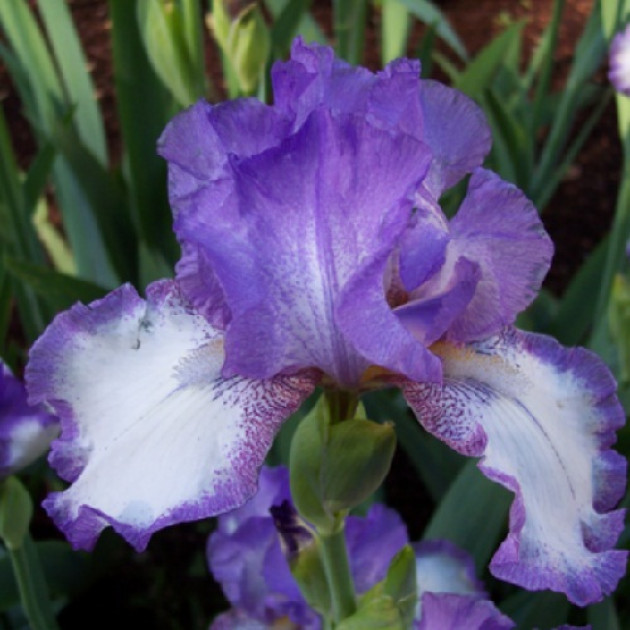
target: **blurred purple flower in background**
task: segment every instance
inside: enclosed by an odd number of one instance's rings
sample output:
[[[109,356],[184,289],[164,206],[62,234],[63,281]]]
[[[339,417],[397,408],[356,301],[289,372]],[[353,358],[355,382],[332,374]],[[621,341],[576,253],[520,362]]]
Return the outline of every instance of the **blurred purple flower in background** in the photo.
[[[616,91],[630,97],[630,24],[624,30],[620,32],[613,38],[610,49],[609,60],[609,72],[608,76]]]
[[[27,466],[48,450],[50,443],[59,433],[59,424],[54,417],[40,409],[30,406],[27,402],[27,395],[24,385],[16,378],[12,374],[8,367],[0,361],[0,480],[5,477]]]
[[[321,620],[308,606],[291,574],[281,543],[282,533],[276,529],[271,511],[274,506],[290,502],[288,469],[264,467],[261,472],[258,493],[244,506],[218,518],[218,529],[209,537],[208,560],[211,571],[222,587],[233,608],[216,619],[211,626],[212,630],[247,628],[293,628],[303,630],[321,629]],[[429,541],[415,544],[418,599],[415,628],[458,628],[445,623],[467,620],[466,628],[470,630],[485,628],[511,628],[515,625],[494,607],[475,575],[472,559],[464,552],[446,541]],[[365,518],[351,516],[347,519],[345,535],[352,575],[359,595],[366,592],[385,577],[391,560],[408,541],[406,528],[397,513],[379,504],[373,504]],[[443,625],[428,625],[438,618]]]
[[[587,350],[562,348],[554,339],[514,330],[515,317],[533,301],[551,261],[552,245],[531,202],[516,188],[480,166],[491,145],[490,133],[480,109],[463,94],[432,81],[420,81],[418,62],[398,59],[377,75],[335,59],[331,49],[295,40],[291,60],[273,68],[274,106],[248,98],[214,105],[201,101],[175,118],[165,130],[158,148],[169,164],[169,188],[176,234],[183,249],[176,279],[148,286],[146,302],[128,284],[88,307],[79,304],[58,316],[32,349],[27,374],[31,402],[48,404],[62,419],[62,437],[53,444],[51,462],[71,487],[46,499],[45,508],[76,548],[91,548],[102,529],[109,524],[139,550],[145,548],[152,533],[168,525],[223,513],[241,505],[255,493],[258,471],[282,423],[318,385],[358,391],[397,385],[425,429],[462,454],[480,458],[480,470],[515,493],[507,537],[489,565],[494,575],[527,588],[560,590],[580,606],[604,598],[625,572],[626,552],[613,549],[623,525],[623,510],[613,510],[625,489],[625,462],[611,447],[625,418],[615,394],[616,383],[602,362]],[[455,218],[448,221],[439,206],[440,196],[470,173],[468,191]]]

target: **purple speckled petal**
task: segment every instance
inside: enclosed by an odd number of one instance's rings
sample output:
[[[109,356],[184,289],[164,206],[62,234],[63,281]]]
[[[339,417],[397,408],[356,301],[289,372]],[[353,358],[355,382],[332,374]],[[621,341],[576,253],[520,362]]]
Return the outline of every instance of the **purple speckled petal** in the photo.
[[[422,597],[422,618],[414,624],[415,630],[476,630],[508,630],[517,626],[514,622],[503,614],[489,600],[481,600],[473,596],[443,593],[439,594],[431,593],[425,593]]]
[[[477,169],[471,178],[467,195],[457,214],[450,223],[451,239],[447,249],[446,263],[440,275],[430,280],[429,285],[419,288],[425,294],[438,289],[444,282],[443,276],[452,273],[454,262],[463,256],[480,266],[481,276],[472,301],[450,327],[447,335],[450,340],[464,342],[481,339],[498,332],[503,326],[512,324],[517,316],[535,297],[550,264],[553,248],[534,207],[521,191],[489,171]]]
[[[315,386],[311,374],[256,382],[237,377],[228,380],[220,377],[224,357],[222,335],[182,299],[176,284],[165,281],[150,285],[146,303],[128,284],[87,307],[79,304],[57,317],[33,347],[26,375],[31,403],[47,402],[62,419],[62,437],[53,443],[50,461],[64,479],[73,482],[67,491],[52,494],[43,504],[75,548],[91,548],[102,529],[109,524],[139,550],[145,548],[152,533],[168,525],[208,517],[240,505],[255,492],[257,472],[283,419],[290,415]]]
[[[179,214],[177,230],[183,240],[202,249],[224,291],[231,318],[226,331],[226,354],[225,375],[239,374],[259,379],[313,365],[343,385],[354,386],[370,361],[418,377],[426,376],[417,362],[399,358],[401,352],[412,356],[427,352],[396,321],[386,302],[382,279],[387,260],[411,213],[413,191],[425,173],[430,157],[423,144],[414,139],[375,128],[360,117],[341,115],[334,117],[322,109],[312,113],[300,130],[276,148],[232,164],[238,181],[232,195],[216,197],[211,190],[196,199],[211,219],[189,213]],[[360,334],[377,339],[376,348],[353,347],[346,330],[357,326],[346,322],[346,308],[352,311],[351,317],[360,317]],[[382,329],[391,322],[391,333],[392,341],[383,341]],[[372,302],[362,300],[361,291],[375,298]]]
[[[424,134],[423,139],[430,147],[434,156],[427,178],[423,181],[423,186],[435,200],[439,200],[441,193],[458,183],[464,176],[480,166],[490,150],[492,141],[491,133],[482,110],[474,101],[459,91],[431,80],[424,80],[421,84],[420,92],[424,117]]]
[[[624,30],[615,36],[610,47],[609,70],[608,76],[615,89],[620,93],[626,96],[630,96],[630,24]]]
[[[382,71],[375,74],[362,67],[353,66],[342,60],[335,58],[331,48],[313,44],[307,45],[299,38],[293,41],[290,61],[273,64],[272,77],[275,107],[287,116],[294,119],[294,129],[299,128],[313,111],[322,106],[336,114],[361,114],[373,125],[380,128],[391,128],[422,140],[423,116],[419,93],[419,78],[420,66],[417,60],[400,59],[391,63]]]
[[[367,591],[386,576],[391,560],[408,542],[408,535],[406,527],[399,515],[394,511],[380,504],[373,504],[365,518],[350,516],[346,522],[346,541],[351,569],[355,582],[355,586],[358,593],[363,593]]]
[[[499,335],[464,348],[441,342],[430,349],[443,360],[444,385],[401,383],[406,398],[425,428],[461,453],[483,458],[479,466],[486,476],[512,490],[516,496],[510,512],[510,533],[493,558],[490,568],[494,575],[532,590],[550,589],[566,593],[569,599],[580,606],[595,602],[612,592],[625,570],[627,552],[612,549],[623,526],[623,510],[610,511],[622,496],[625,488],[625,460],[609,448],[615,442],[615,431],[624,424],[624,414],[615,394],[615,381],[598,357],[583,349],[564,349],[552,338],[507,329]]]
[[[32,463],[49,448],[50,442],[59,434],[59,424],[56,418],[47,413],[43,412],[41,408],[30,406],[27,402],[27,395],[24,385],[12,375],[8,367],[0,361],[0,479],[7,476]]]

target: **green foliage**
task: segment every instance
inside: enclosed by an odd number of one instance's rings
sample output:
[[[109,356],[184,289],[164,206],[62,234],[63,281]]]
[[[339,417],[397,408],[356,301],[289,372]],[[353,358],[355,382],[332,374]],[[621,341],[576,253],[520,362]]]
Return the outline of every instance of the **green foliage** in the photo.
[[[33,510],[33,505],[27,490],[16,477],[12,476],[0,481],[0,538],[9,550],[16,550],[22,546],[29,529],[29,525]]]
[[[39,21],[26,0],[0,1],[0,56],[17,89],[37,145],[36,155],[24,173],[18,167],[3,114],[0,118],[0,355],[18,360],[55,314],[78,300],[89,303],[126,280],[141,288],[154,279],[171,275],[179,254],[166,193],[166,166],[155,150],[160,134],[175,112],[201,98],[219,99],[223,85],[211,83],[204,59],[204,20],[219,45],[228,96],[268,96],[269,68],[273,60],[286,57],[294,35],[325,43],[325,32],[311,14],[311,0],[272,0],[243,6],[235,17],[217,0],[205,16],[206,4],[198,0],[108,0],[121,153],[115,164],[108,156],[103,119],[70,10],[65,0],[38,0]],[[555,0],[551,19],[525,69],[522,65],[524,23],[510,23],[472,59],[444,14],[429,0],[336,0],[331,4],[335,51],[353,64],[364,60],[367,18],[380,10],[382,63],[410,52],[410,35],[418,21],[424,25],[424,36],[416,52],[428,77],[435,63],[485,110],[495,140],[487,165],[518,185],[543,211],[613,96],[611,90],[591,81],[604,62],[609,41],[630,16],[628,0],[597,1],[578,44],[563,90],[556,91],[552,79],[559,34],[567,2]],[[374,494],[389,470],[397,438],[429,500],[437,505],[423,538],[448,538],[473,554],[479,572],[485,568],[505,529],[512,495],[483,477],[478,469],[422,430],[397,391],[383,391],[364,397],[368,414],[335,423],[323,397],[307,415],[304,407],[284,428],[269,461],[287,461],[291,438],[292,491],[300,513],[324,532],[336,532],[347,513]],[[555,336],[565,345],[585,344],[602,354],[627,390],[630,379],[630,292],[626,248],[630,234],[630,98],[615,97],[624,159],[613,228],[584,263],[561,298],[543,292],[518,325]],[[337,628],[408,628],[416,598],[413,552],[405,548],[393,561],[386,578],[360,599],[357,611]],[[54,541],[34,545],[27,539],[22,563],[33,567],[35,597],[47,602],[46,577],[59,604],[75,597],[93,572],[85,557]],[[573,613],[562,596],[495,588],[503,610],[522,627],[551,627],[565,622]],[[0,524],[6,547],[18,547],[28,532],[30,498],[9,479],[2,486]],[[333,605],[316,545],[292,569],[314,607],[329,615]],[[596,629],[625,627],[629,611],[612,598],[589,609],[583,616]],[[0,551],[0,614],[17,604],[19,592],[8,553]],[[454,206],[458,191],[443,202],[446,210]],[[52,625],[50,610],[42,612],[43,625]],[[51,193],[59,218],[48,211]],[[17,317],[19,333],[8,336]],[[622,435],[622,450],[628,451],[628,439]]]
[[[405,630],[411,627],[414,618],[417,598],[416,575],[416,561],[414,552],[410,546],[406,546],[392,559],[386,577],[367,592],[360,599],[357,611],[338,625],[338,630]]]

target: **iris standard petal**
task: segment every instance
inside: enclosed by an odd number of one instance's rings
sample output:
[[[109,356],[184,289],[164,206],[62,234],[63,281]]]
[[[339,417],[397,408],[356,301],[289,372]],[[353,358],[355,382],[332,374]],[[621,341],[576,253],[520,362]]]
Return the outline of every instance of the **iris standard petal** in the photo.
[[[441,193],[455,185],[466,175],[482,165],[484,159],[490,150],[492,142],[491,133],[482,110],[474,101],[458,90],[444,86],[437,81],[422,80],[420,92],[424,122],[424,132],[423,139],[429,146],[433,154],[431,167],[423,186],[437,202]]]
[[[458,212],[450,222],[450,239],[443,270],[410,295],[410,301],[442,292],[445,281],[453,272],[456,262],[463,256],[479,266],[481,275],[472,300],[449,327],[448,338],[454,341],[472,341],[497,333],[503,326],[512,324],[517,316],[535,297],[549,267],[553,251],[553,245],[544,228],[534,207],[522,192],[490,171],[478,168],[471,177],[467,194]]]
[[[374,73],[360,66],[355,66],[335,57],[333,49],[315,44],[306,45],[300,38],[293,41],[290,61],[275,63],[272,72],[272,81],[275,107],[293,120],[293,128],[298,129],[315,109],[323,107],[335,114],[350,114],[361,115],[376,127],[391,129],[422,140],[424,124],[419,92],[420,78],[420,63],[416,60],[400,59],[388,64],[382,72]]]
[[[563,348],[552,338],[507,329],[500,335],[462,348],[443,342],[431,348],[442,359],[444,374],[443,385],[403,383],[403,393],[424,427],[462,454],[482,457],[480,467],[484,474],[517,494],[510,513],[510,533],[490,563],[493,575],[532,590],[549,589],[563,592],[578,606],[598,601],[613,590],[625,570],[626,552],[612,549],[623,526],[623,510],[610,511],[621,497],[625,487],[625,461],[610,449],[615,439],[614,431],[624,424],[624,413],[615,395],[615,382],[603,363],[588,350]]]
[[[359,116],[333,116],[324,109],[313,112],[300,130],[277,147],[233,164],[238,186],[224,199],[218,199],[213,191],[197,196],[197,203],[206,209],[206,215],[180,214],[178,231],[185,241],[201,248],[224,292],[231,319],[226,331],[226,361],[224,373],[260,378],[309,366],[318,367],[342,386],[355,386],[369,362],[419,377],[427,375],[401,353],[417,357],[426,352],[398,322],[390,310],[383,291],[383,275],[388,257],[411,215],[413,191],[424,175],[430,158],[424,145],[412,137],[378,129]],[[375,343],[369,347],[348,337],[348,329],[356,327],[355,318],[360,318],[360,336],[370,336]],[[388,329],[388,340],[383,340],[383,330]]]
[[[26,375],[32,403],[47,403],[62,419],[62,436],[52,446],[50,462],[71,485],[66,491],[52,494],[43,505],[76,548],[91,548],[103,527],[110,525],[140,551],[145,548],[152,533],[166,526],[221,513],[245,502],[255,491],[258,470],[283,419],[290,415],[313,389],[314,381],[308,375],[253,381],[238,377],[227,379],[220,377],[224,358],[222,335],[182,299],[176,284],[165,281],[149,286],[145,303],[128,284],[87,307],[79,304],[57,317],[33,347]]]

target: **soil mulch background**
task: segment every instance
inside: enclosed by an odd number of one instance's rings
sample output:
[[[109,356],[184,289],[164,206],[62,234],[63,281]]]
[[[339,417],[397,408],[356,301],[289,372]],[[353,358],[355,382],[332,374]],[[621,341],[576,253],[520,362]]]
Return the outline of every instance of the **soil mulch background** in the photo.
[[[104,536],[96,551],[103,557],[107,557],[116,571],[102,575],[96,584],[64,610],[60,619],[63,629],[84,628],[87,618],[92,628],[109,628],[120,622],[138,622],[150,628],[191,628],[199,617],[191,612],[190,599],[196,599],[209,615],[221,599],[220,589],[209,584],[202,557],[208,532],[208,525],[191,524],[171,528],[154,536],[147,554],[133,556],[115,536]],[[614,104],[610,104],[575,163],[543,214],[543,220],[556,245],[556,255],[545,285],[559,296],[588,254],[608,231],[613,217],[621,160]],[[472,55],[481,49],[512,20],[526,19],[525,36],[527,55],[532,50],[551,15],[552,0],[442,0],[437,2]],[[87,58],[106,125],[111,161],[116,164],[120,158],[121,144],[117,118],[106,0],[68,0]],[[398,454],[387,484],[388,498],[404,517],[414,538],[418,536],[432,508],[403,454]],[[568,0],[560,30],[560,41],[556,53],[554,82],[560,88],[572,60],[575,45],[593,6],[593,0]],[[19,101],[5,69],[0,66],[0,99],[10,127],[19,164],[25,168],[34,155],[35,147],[28,125],[21,115]],[[374,70],[379,66],[378,42],[379,14],[372,10],[366,41],[366,64]],[[215,85],[220,85],[220,68],[216,49],[206,33],[207,66]],[[330,2],[314,0],[312,12],[327,32],[331,32]],[[606,68],[602,68],[597,77],[598,82],[606,84]],[[128,563],[124,573],[120,573],[119,559]],[[423,31],[419,25],[415,38]]]

